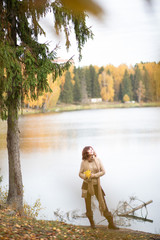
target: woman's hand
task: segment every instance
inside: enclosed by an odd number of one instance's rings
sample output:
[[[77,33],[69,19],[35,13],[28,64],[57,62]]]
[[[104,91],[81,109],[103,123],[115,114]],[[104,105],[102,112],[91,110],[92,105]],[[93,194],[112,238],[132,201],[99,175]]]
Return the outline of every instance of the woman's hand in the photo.
[[[90,179],[91,177],[91,179],[96,178],[94,173],[91,173]]]

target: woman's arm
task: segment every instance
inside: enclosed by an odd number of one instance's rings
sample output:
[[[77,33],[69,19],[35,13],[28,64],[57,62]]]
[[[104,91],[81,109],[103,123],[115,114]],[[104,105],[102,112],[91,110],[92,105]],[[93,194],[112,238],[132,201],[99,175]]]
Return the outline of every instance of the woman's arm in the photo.
[[[98,158],[98,163],[96,159],[95,162],[98,166],[99,164],[99,172],[95,173],[96,174],[91,174],[91,178],[98,178],[104,175],[105,175],[105,170],[100,160]]]
[[[86,175],[84,173],[84,162],[83,160],[80,167],[79,176],[79,177],[85,180],[86,179]]]

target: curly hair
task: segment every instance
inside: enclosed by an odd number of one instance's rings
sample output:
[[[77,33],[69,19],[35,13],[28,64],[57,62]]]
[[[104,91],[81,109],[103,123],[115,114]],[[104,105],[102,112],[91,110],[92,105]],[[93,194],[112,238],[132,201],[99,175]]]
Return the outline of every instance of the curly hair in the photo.
[[[88,146],[84,147],[84,148],[82,152],[82,158],[83,160],[87,160],[90,155],[92,155],[96,156],[96,154],[94,150],[91,146]]]

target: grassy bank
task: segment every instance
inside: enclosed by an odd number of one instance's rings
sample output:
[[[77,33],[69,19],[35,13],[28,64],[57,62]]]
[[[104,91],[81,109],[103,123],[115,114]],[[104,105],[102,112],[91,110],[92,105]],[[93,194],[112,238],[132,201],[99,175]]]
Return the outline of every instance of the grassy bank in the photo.
[[[69,111],[80,110],[97,109],[117,108],[125,108],[142,107],[155,107],[160,106],[160,103],[105,103],[101,102],[103,103],[81,104],[74,105],[72,104],[60,104],[55,107],[55,108],[48,110],[51,111],[57,111],[55,112],[62,111]]]
[[[127,108],[144,107],[160,107],[160,102],[144,103],[105,103],[101,102],[103,103],[99,103],[83,104],[57,104],[54,108],[50,109],[49,108],[46,112],[59,112],[70,111],[83,110],[96,109],[100,109],[117,108]],[[45,112],[39,109],[24,109],[23,112],[23,114],[29,114],[40,113]]]
[[[147,233],[136,231],[126,229],[114,230],[110,230],[103,226],[100,226],[93,230],[89,227],[72,225],[61,222],[55,221],[47,221],[37,220],[25,217],[21,217],[17,215],[11,215],[11,209],[0,209],[0,239],[8,240],[12,239],[19,240],[25,239],[29,239],[36,240],[34,239],[47,240],[60,240],[64,239],[71,240],[75,239],[86,240],[143,240],[160,239],[160,235]]]

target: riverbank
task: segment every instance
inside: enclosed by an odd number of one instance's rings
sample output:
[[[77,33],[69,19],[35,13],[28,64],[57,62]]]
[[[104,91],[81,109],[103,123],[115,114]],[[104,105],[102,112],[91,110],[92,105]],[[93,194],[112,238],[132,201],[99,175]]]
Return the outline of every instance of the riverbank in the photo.
[[[57,112],[72,111],[83,110],[96,109],[100,109],[117,108],[127,108],[144,107],[160,107],[160,102],[142,103],[116,103],[118,102],[112,103],[107,103],[102,102],[100,103],[80,104],[57,104],[54,108],[45,110],[45,111],[41,109],[37,109],[25,108],[23,109],[22,114],[30,114],[46,112]]]
[[[17,215],[12,215],[13,210],[9,209],[0,209],[0,239],[10,240],[11,239],[21,240],[24,239],[33,240],[37,239],[44,240],[63,240],[61,239],[71,240],[75,239],[84,240],[131,240],[160,240],[160,234],[154,234],[137,231],[129,230],[130,229],[111,230],[103,226],[99,226],[94,230],[87,226],[77,226],[56,221],[37,220],[35,219],[25,217],[21,217]]]

